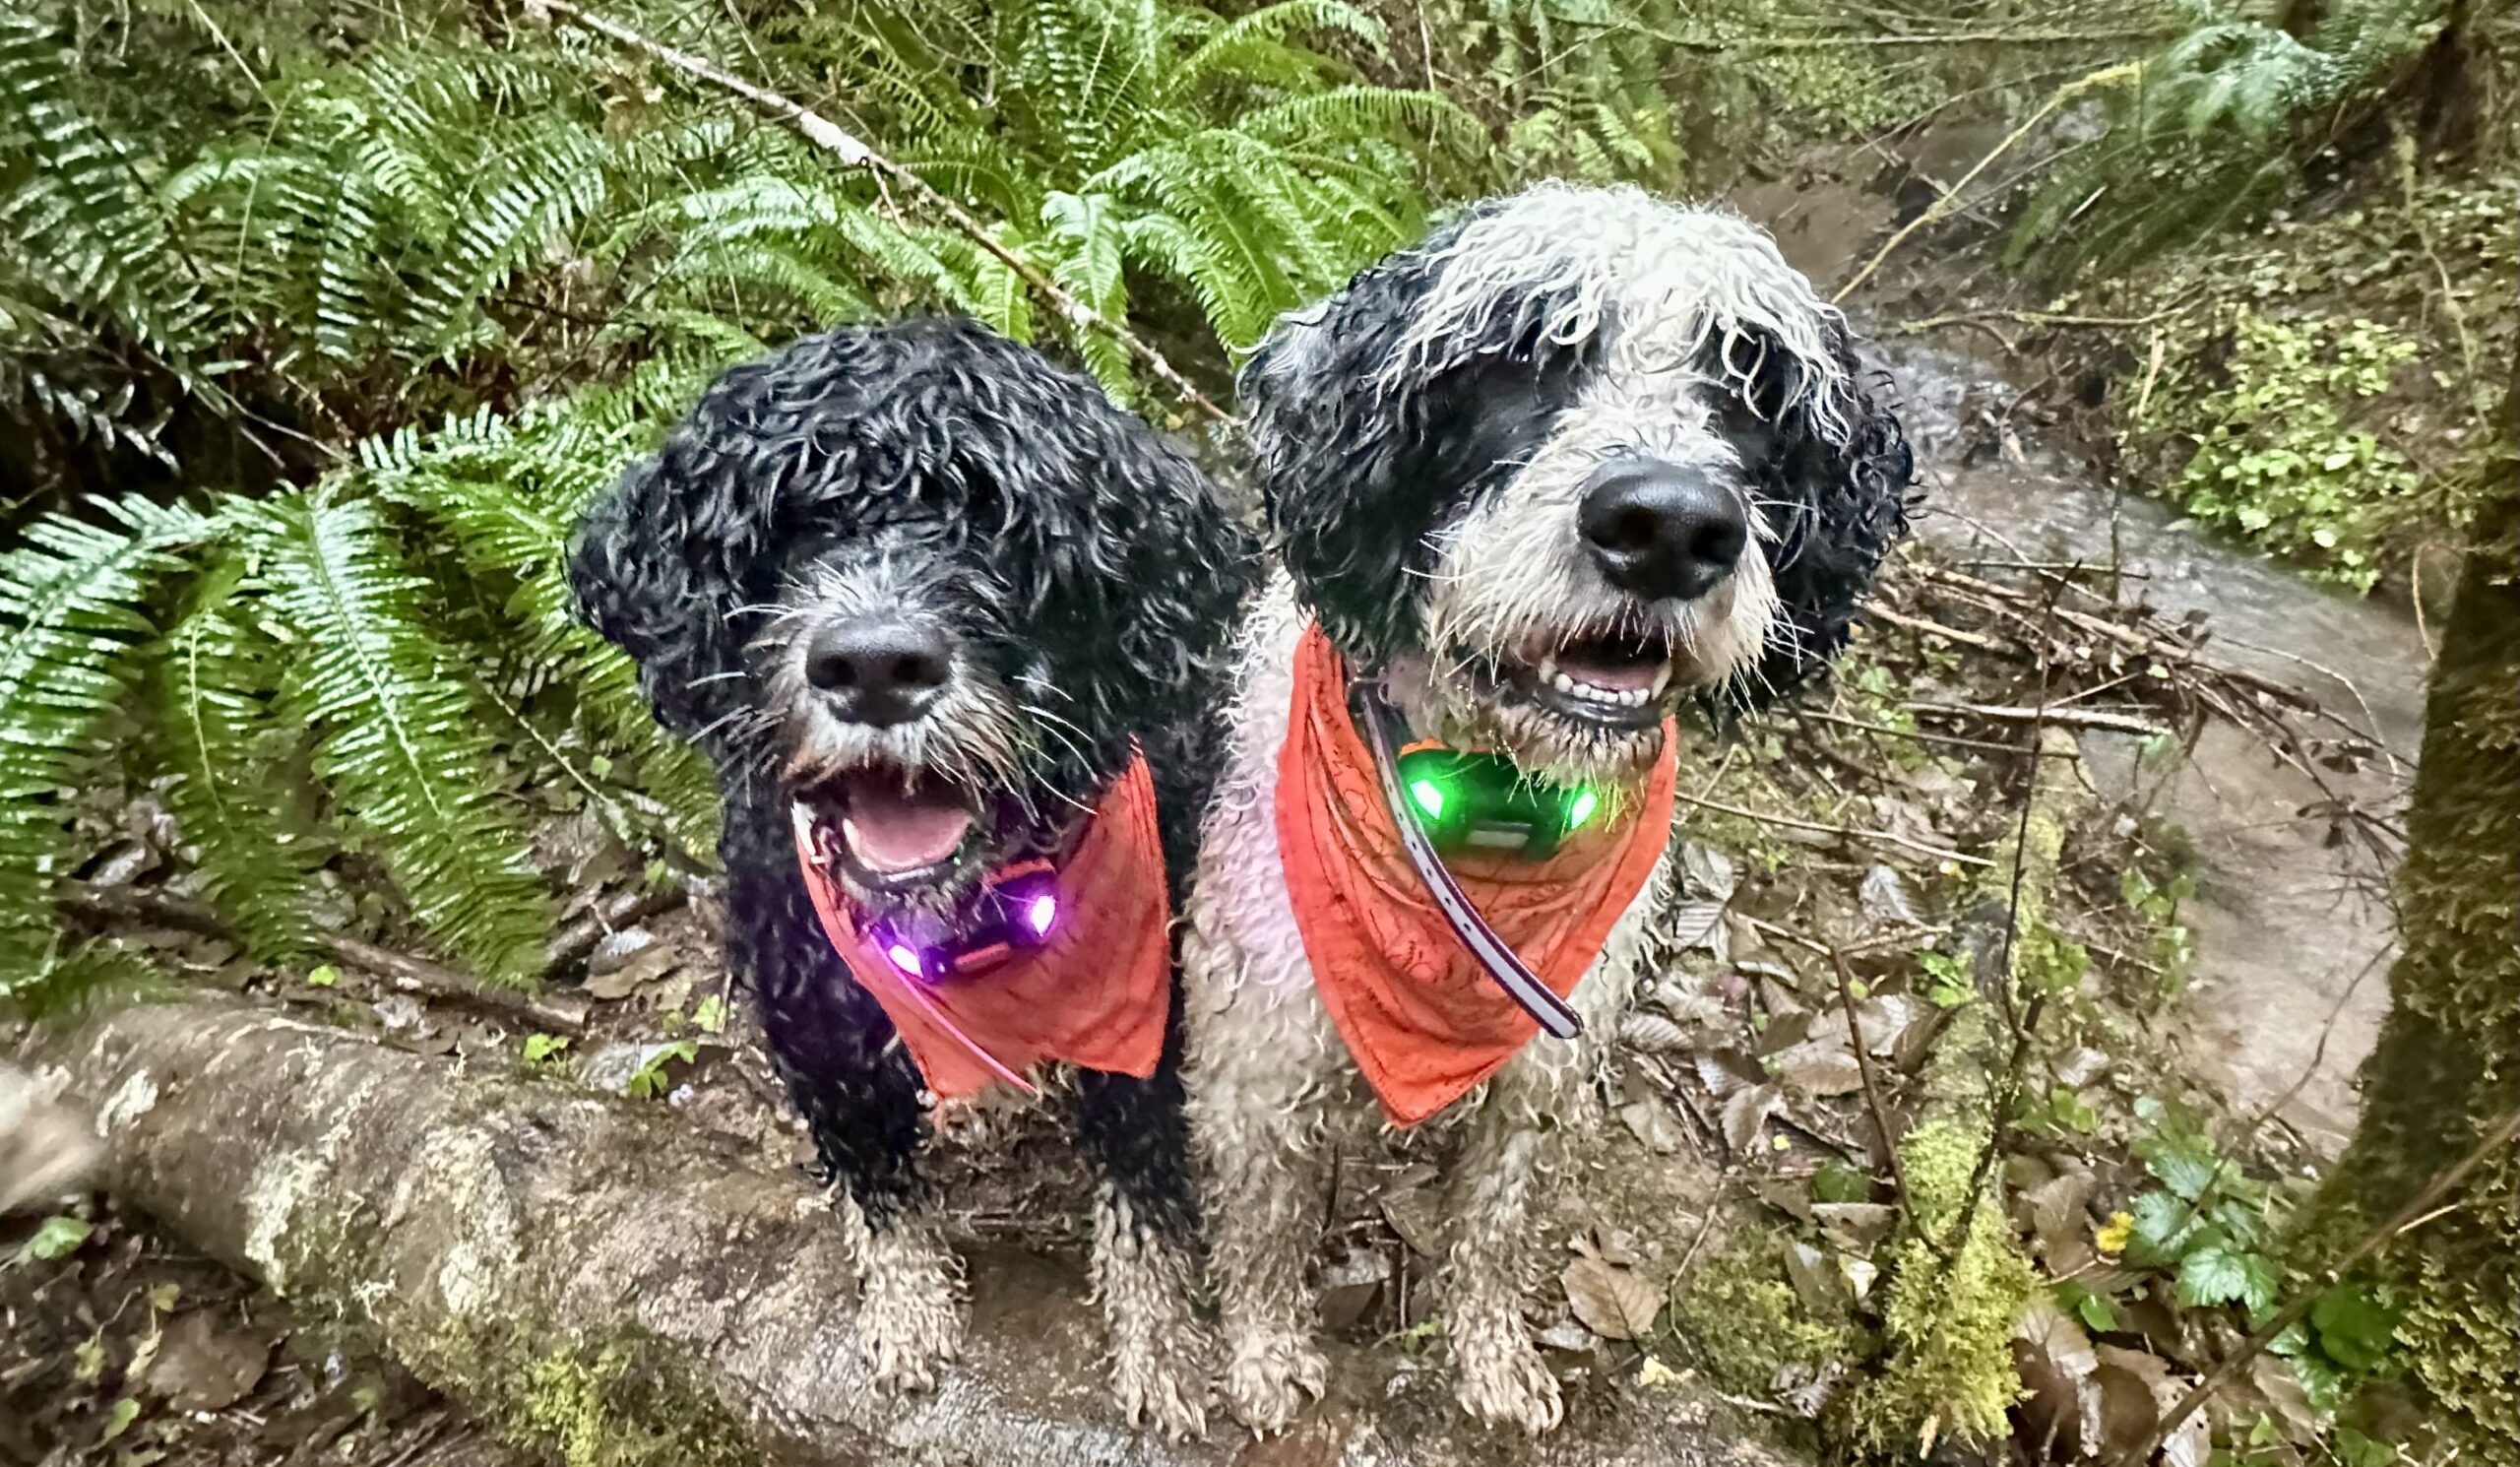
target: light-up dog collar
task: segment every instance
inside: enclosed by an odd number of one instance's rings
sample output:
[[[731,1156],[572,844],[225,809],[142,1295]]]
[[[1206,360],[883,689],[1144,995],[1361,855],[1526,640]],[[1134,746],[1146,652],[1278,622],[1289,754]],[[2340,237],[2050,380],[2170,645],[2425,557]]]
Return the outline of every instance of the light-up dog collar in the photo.
[[[950,918],[919,914],[867,922],[863,939],[906,977],[933,985],[993,968],[1015,956],[1042,949],[1056,926],[1061,910],[1055,868],[1048,862],[1035,860],[986,876],[981,887]]]
[[[1434,742],[1402,747],[1396,758],[1397,775],[1409,806],[1436,849],[1446,855],[1475,852],[1542,860],[1553,855],[1565,838],[1588,823],[1600,808],[1600,797],[1591,789],[1553,785],[1536,780],[1501,754],[1462,752]]]
[[[1581,1018],[1522,961],[1478,912],[1443,862],[1433,829],[1450,832],[1457,846],[1546,853],[1593,814],[1598,798],[1589,792],[1555,792],[1521,779],[1503,780],[1478,761],[1493,757],[1418,747],[1406,757],[1417,762],[1406,775],[1394,736],[1406,726],[1373,684],[1358,682],[1350,687],[1352,712],[1371,753],[1385,800],[1407,856],[1447,925],[1490,977],[1550,1035],[1563,1040],[1582,1033]]]

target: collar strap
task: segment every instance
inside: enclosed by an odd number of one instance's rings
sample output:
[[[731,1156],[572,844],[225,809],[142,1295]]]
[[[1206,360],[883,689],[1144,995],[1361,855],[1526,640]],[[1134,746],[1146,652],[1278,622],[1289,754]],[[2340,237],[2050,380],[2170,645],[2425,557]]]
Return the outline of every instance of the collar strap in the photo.
[[[1490,978],[1548,1034],[1565,1041],[1582,1033],[1582,1022],[1572,1008],[1533,973],[1477,911],[1450,872],[1418,815],[1424,797],[1414,797],[1403,780],[1393,734],[1402,722],[1376,685],[1358,680],[1350,685],[1351,710],[1370,751],[1384,798],[1408,860],[1449,927]],[[1563,820],[1547,837],[1551,850],[1564,830]]]

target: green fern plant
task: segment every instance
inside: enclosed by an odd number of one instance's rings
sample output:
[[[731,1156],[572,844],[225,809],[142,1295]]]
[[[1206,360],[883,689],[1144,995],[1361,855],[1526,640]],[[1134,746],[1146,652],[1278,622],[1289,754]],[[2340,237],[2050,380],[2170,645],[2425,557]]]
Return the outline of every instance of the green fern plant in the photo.
[[[148,645],[155,630],[146,606],[155,583],[180,566],[179,547],[206,536],[208,525],[198,514],[129,499],[92,500],[92,519],[50,514],[27,528],[24,544],[0,561],[0,969],[34,968],[45,961],[52,945],[45,900],[67,862],[67,830],[84,774],[110,740],[134,682],[134,654]]]
[[[1229,21],[1195,5],[1064,0],[963,4],[859,3],[834,19],[832,31],[858,38],[837,64],[867,112],[899,126],[898,153],[932,181],[1004,223],[1000,236],[1111,320],[1128,320],[1134,282],[1163,282],[1194,300],[1209,331],[1230,351],[1252,344],[1274,318],[1401,241],[1423,217],[1417,148],[1476,150],[1483,138],[1468,115],[1436,94],[1368,85],[1354,66],[1305,42],[1319,38],[1377,54],[1386,43],[1382,23],[1343,0],[1281,0]],[[1115,393],[1133,392],[1118,352],[1106,344],[1078,342],[1081,353]],[[964,77],[982,67],[992,86],[984,102],[967,93]]]
[[[598,389],[512,422],[485,415],[365,446],[359,460],[308,489],[269,497],[227,496],[210,514],[115,499],[36,520],[23,548],[0,557],[0,620],[11,632],[0,670],[0,939],[8,962],[35,967],[49,950],[48,900],[79,847],[72,794],[126,760],[179,820],[195,882],[264,958],[300,957],[313,946],[322,868],[344,850],[366,852],[390,874],[419,925],[487,981],[528,984],[538,974],[551,917],[548,883],[533,864],[517,785],[574,778],[617,808],[625,838],[701,842],[715,822],[711,789],[699,758],[650,723],[625,666],[571,617],[560,566],[575,510],[642,446],[655,420],[614,391]],[[642,791],[589,773],[616,769]]]

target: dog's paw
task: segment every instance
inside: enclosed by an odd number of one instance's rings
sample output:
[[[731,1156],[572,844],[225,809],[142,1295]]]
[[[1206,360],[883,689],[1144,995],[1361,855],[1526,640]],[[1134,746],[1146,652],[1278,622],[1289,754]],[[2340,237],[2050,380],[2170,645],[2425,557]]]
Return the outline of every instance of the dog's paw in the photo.
[[[1491,1325],[1471,1325],[1455,1329],[1452,1356],[1456,1376],[1456,1399],[1464,1410],[1488,1427],[1517,1427],[1534,1435],[1553,1430],[1563,1419],[1560,1385],[1518,1321]]]
[[[1263,1434],[1284,1431],[1310,1400],[1318,1399],[1326,1390],[1328,1371],[1327,1359],[1298,1334],[1289,1333],[1258,1336],[1236,1341],[1223,1379],[1227,1406],[1243,1425]]]
[[[1142,1346],[1116,1351],[1110,1373],[1116,1402],[1125,1420],[1134,1428],[1158,1431],[1176,1441],[1202,1439],[1207,1434],[1207,1413],[1212,1394],[1205,1350],[1188,1350],[1166,1354]]]
[[[865,1269],[857,1327],[858,1345],[880,1387],[892,1391],[922,1391],[934,1388],[939,1367],[959,1357],[964,1323],[950,1260],[935,1248],[910,1246],[881,1247],[882,1260]]]

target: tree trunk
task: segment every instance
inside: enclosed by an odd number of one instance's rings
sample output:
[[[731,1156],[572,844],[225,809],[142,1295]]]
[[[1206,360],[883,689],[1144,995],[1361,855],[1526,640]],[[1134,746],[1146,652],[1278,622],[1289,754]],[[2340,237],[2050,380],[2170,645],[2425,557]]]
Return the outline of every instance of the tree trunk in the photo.
[[[2510,440],[2520,399],[2506,398],[2501,414],[2502,442],[2480,466],[2492,488],[2461,574],[2427,697],[2426,728],[2408,824],[2409,850],[2397,879],[2401,952],[2390,974],[2392,1008],[2362,1074],[2363,1105],[2360,1128],[2321,1196],[2317,1235],[2340,1244],[2392,1214],[2436,1175],[2476,1146],[2485,1127],[2520,1101],[2520,450]],[[2480,1461],[2493,1457],[2520,1435],[2520,1350],[2514,1347],[2513,1308],[2520,1292],[2520,1216],[2514,1216],[2520,1171],[2508,1147],[2478,1171],[2457,1208],[2399,1239],[2376,1267],[2404,1314],[2398,1332],[2417,1383],[2432,1398],[2437,1421],[2474,1438]]]
[[[893,1401],[875,1390],[852,1337],[853,1273],[839,1227],[802,1183],[733,1166],[667,1108],[622,1102],[502,1068],[420,1056],[224,997],[134,1006],[22,1037],[18,1058],[94,1116],[105,1142],[102,1184],[304,1308],[341,1316],[509,1435],[572,1467],[727,1463],[881,1464],[890,1467],[1223,1467],[1227,1462],[1665,1467],[1739,1461],[1741,1447],[1669,1390],[1587,1411],[1544,1445],[1473,1430],[1424,1376],[1387,1400],[1388,1357],[1351,1361],[1316,1418],[1259,1455],[1228,1426],[1211,1444],[1176,1445],[1125,1432],[1107,1406],[1100,1324],[1076,1269],[995,1253],[973,1259],[974,1320],[963,1361],[937,1394]]]

